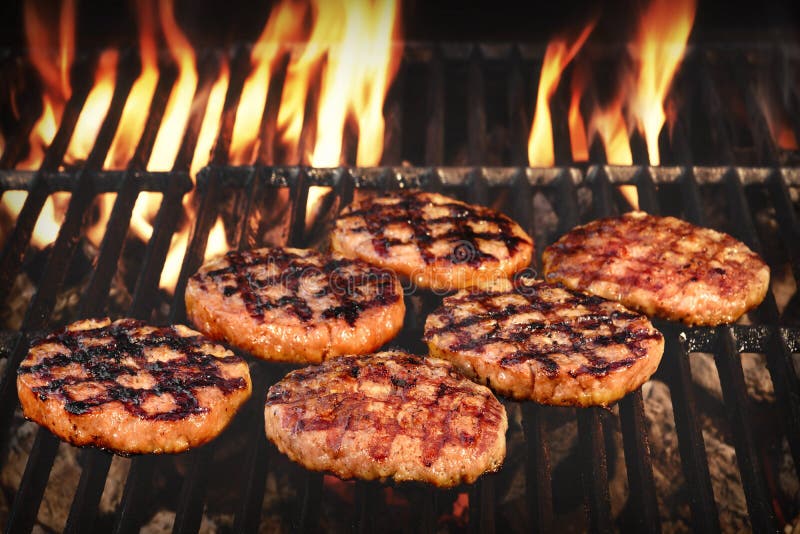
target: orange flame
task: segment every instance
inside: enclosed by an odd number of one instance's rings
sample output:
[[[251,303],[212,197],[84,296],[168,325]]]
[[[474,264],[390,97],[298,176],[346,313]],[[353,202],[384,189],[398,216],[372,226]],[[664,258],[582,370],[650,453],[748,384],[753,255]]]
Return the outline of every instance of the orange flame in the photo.
[[[594,113],[590,123],[590,137],[594,137],[595,133],[599,135],[604,145],[605,149],[607,162],[613,165],[632,165],[632,154],[629,141],[628,131],[622,110],[622,97],[617,97],[609,106]]]
[[[152,2],[145,0],[138,0],[139,40],[142,68],[141,73],[132,86],[122,113],[119,126],[103,167],[113,169],[120,169],[124,168],[133,155],[137,144],[143,132],[147,118],[147,113],[154,94],[159,76],[157,60],[157,54],[155,38],[155,14]]]
[[[44,87],[42,114],[33,127],[30,137],[30,151],[25,161],[16,166],[21,169],[37,169],[43,160],[45,148],[52,142],[62,115],[66,100],[72,95],[69,74],[74,59],[75,5],[74,0],[65,0],[61,3],[58,29],[50,26],[41,14],[45,7],[42,2],[26,0],[23,11],[25,31],[29,52],[29,59],[41,77]]]
[[[199,170],[208,163],[213,145],[218,133],[226,93],[229,82],[229,71],[227,63],[223,63],[218,77],[210,90],[208,102],[200,130],[196,147],[191,166],[190,174],[194,178]],[[188,243],[191,225],[187,223],[173,236],[160,279],[160,287],[166,291],[172,293],[177,282],[182,262]],[[207,245],[207,256],[223,254],[227,249],[224,230],[221,219],[218,219],[209,236],[209,245]],[[192,200],[192,195],[187,195],[183,201],[183,206],[191,221],[196,213]],[[152,232],[152,227],[146,223],[149,230],[148,237],[142,239],[149,240],[149,236]]]
[[[775,92],[775,87],[768,74],[762,74],[758,79],[753,89],[759,106],[775,143],[781,150],[798,150],[798,142],[794,131],[788,120],[788,114],[781,96]]]
[[[572,155],[573,161],[578,162],[588,161],[589,157],[588,144],[585,124],[580,110],[581,100],[587,83],[585,70],[576,68],[573,72],[571,87],[571,96],[568,114],[568,122]]]
[[[529,139],[528,149],[529,163],[534,166],[551,166],[555,164],[551,119],[549,105],[551,99],[557,88],[561,75],[568,64],[582,47],[595,25],[595,20],[592,20],[571,44],[566,38],[558,37],[550,41],[546,50],[540,75],[533,123]]]
[[[253,70],[244,83],[236,115],[230,149],[231,163],[238,165],[252,163],[257,152],[261,121],[266,103],[266,99],[274,63],[278,56],[281,48],[280,43],[296,39],[301,35],[303,22],[305,15],[305,6],[288,0],[282,0],[270,15],[266,25],[252,51],[251,58]]]
[[[596,134],[601,138],[605,149],[607,163],[614,165],[632,165],[633,161],[629,138],[629,134],[622,110],[622,96],[617,96],[611,105],[594,113],[590,125],[590,139]],[[618,189],[632,208],[639,209],[638,194],[636,186],[630,185],[621,185]]]
[[[75,4],[74,0],[63,0],[61,4],[58,30],[49,27],[40,15],[44,7],[43,2],[35,2],[31,0],[26,0],[23,13],[26,37],[30,51],[29,58],[44,82],[46,94],[57,95],[61,103],[61,108],[58,113],[58,119],[64,103],[71,95],[69,72],[74,59]],[[57,45],[52,41],[55,34],[59,40]],[[57,57],[53,57],[53,51],[57,51]]]
[[[323,17],[321,8],[318,23],[338,24],[341,29],[343,39],[339,45],[330,49],[321,87],[317,121],[317,134],[311,162],[315,167],[337,166],[340,162],[345,121],[349,115],[354,115],[357,121],[359,136],[356,163],[361,166],[377,165],[382,155],[384,134],[383,103],[389,86],[397,71],[402,49],[391,45],[399,34],[398,5],[392,0],[378,0],[368,3],[352,3],[346,7],[338,6],[338,14],[344,16],[344,20],[333,15],[336,4],[325,2],[326,13],[331,13],[330,17]]]
[[[340,26],[336,24],[324,23],[317,23],[320,19],[330,18],[323,6],[313,6],[311,15],[315,21],[307,44],[298,55],[294,55],[288,67],[277,120],[277,127],[282,133],[282,141],[290,153],[289,158],[289,163],[301,164],[305,154],[297,154],[298,147],[305,118],[305,109],[312,76],[321,68],[323,61],[331,43],[340,40]]]
[[[42,114],[33,126],[29,139],[30,149],[25,160],[17,164],[17,169],[34,170],[39,168],[44,158],[44,151],[53,141],[61,118],[66,100],[71,96],[70,71],[74,58],[75,0],[63,0],[60,7],[58,28],[53,27],[43,18],[44,3],[26,0],[23,11],[25,32],[31,63],[40,75],[44,86]],[[31,242],[34,246],[42,248],[55,241],[70,197],[69,193],[55,193],[47,198],[34,227]],[[21,210],[27,195],[25,191],[9,191],[2,195],[2,209],[7,211],[15,220]]]
[[[169,171],[173,165],[181,143],[191,109],[192,100],[197,84],[197,75],[194,51],[187,39],[178,26],[175,20],[172,0],[158,2],[160,19],[169,50],[179,67],[179,74],[169,98],[166,109],[147,168],[148,171]]]
[[[65,158],[66,163],[72,164],[86,159],[89,154],[109,108],[113,94],[116,77],[118,54],[117,50],[107,50],[101,54],[95,78],[95,83],[86,100],[75,127]]]
[[[229,83],[229,68],[227,62],[223,62],[217,79],[210,90],[206,111],[198,135],[198,139],[190,168],[190,176],[196,176],[200,169],[208,163],[219,129],[226,94]]]
[[[243,86],[232,133],[229,158],[233,164],[251,163],[258,148],[260,125],[270,84],[278,60],[288,52],[287,43],[309,37],[309,43],[291,58],[278,111],[278,126],[282,142],[296,154],[303,123],[317,124],[313,148],[299,157],[322,167],[340,163],[345,123],[354,124],[359,137],[356,164],[375,165],[381,161],[384,133],[383,106],[386,94],[399,66],[402,48],[393,44],[399,35],[397,0],[375,0],[326,2],[322,0],[282,0],[272,13],[251,54],[252,69]],[[179,69],[147,166],[148,172],[173,169],[191,113],[198,81],[195,53],[175,20],[173,0],[136,0],[142,70],[132,85],[120,117],[119,126],[103,165],[107,170],[127,167],[142,136],[159,78],[157,24],[161,26],[168,49]],[[44,80],[43,110],[31,134],[31,152],[19,168],[37,169],[42,163],[45,148],[53,142],[66,100],[70,96],[69,73],[74,56],[75,0],[62,0],[58,31],[47,26],[37,0],[26,0],[25,15],[32,60]],[[101,55],[91,88],[75,126],[65,157],[66,164],[76,164],[88,157],[107,114],[116,84],[118,52],[110,49]],[[192,178],[208,161],[219,130],[230,75],[226,62],[209,92],[190,168]],[[187,216],[175,235],[162,274],[161,287],[171,291],[179,273],[196,210],[192,193],[182,203]],[[42,247],[56,238],[69,194],[48,197],[32,242]],[[149,241],[162,195],[143,192],[138,197],[131,217],[131,235]],[[96,221],[85,233],[90,241],[100,244],[116,194],[100,195],[95,209]],[[208,237],[207,259],[228,249],[223,218],[217,219]],[[305,117],[306,102],[317,73],[319,77],[318,112],[315,117]],[[3,202],[16,217],[26,197],[24,192],[3,195]],[[310,213],[328,189],[314,189],[309,195]],[[53,45],[54,36],[58,36],[58,47]]]
[[[655,166],[660,164],[658,137],[665,120],[664,104],[671,82],[684,53],[694,20],[696,5],[696,0],[653,0],[641,18],[634,46],[638,56],[637,72],[634,92],[630,109],[638,128],[644,135],[647,145],[650,163]]]

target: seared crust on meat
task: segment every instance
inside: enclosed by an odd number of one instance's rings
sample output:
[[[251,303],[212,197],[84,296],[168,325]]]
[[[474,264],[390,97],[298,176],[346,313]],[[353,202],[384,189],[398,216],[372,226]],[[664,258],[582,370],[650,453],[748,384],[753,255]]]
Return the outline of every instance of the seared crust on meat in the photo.
[[[390,269],[410,279],[419,286],[439,290],[451,290],[475,286],[495,278],[508,278],[528,266],[533,254],[533,240],[511,218],[485,207],[472,205],[449,198],[440,194],[417,191],[404,191],[385,196],[363,200],[346,207],[337,220],[331,238],[332,249],[348,257],[356,257],[376,265]]]
[[[431,355],[452,361],[464,374],[490,387],[498,393],[520,400],[532,400],[542,404],[583,406],[608,405],[641,386],[656,370],[663,354],[664,338],[644,316],[632,312],[617,303],[567,289],[562,286],[519,276],[515,281],[499,281],[485,288],[460,292],[444,299],[442,306],[427,317],[424,334]]]
[[[397,481],[421,481],[443,487],[472,482],[484,472],[499,469],[505,456],[505,433],[508,425],[505,410],[489,389],[471,382],[458,373],[449,362],[394,351],[356,357],[348,356],[330,360],[320,365],[294,371],[269,389],[265,409],[265,427],[267,435],[286,456],[312,470],[332,472],[340,478],[383,479],[391,478]]]
[[[149,326],[140,321],[125,319],[112,322],[104,319],[78,321],[35,342],[18,370],[17,388],[24,415],[48,429],[63,440],[78,446],[94,446],[124,454],[147,453],[177,453],[210,441],[222,431],[252,391],[248,365],[230,351],[183,325],[163,327]]]
[[[696,226],[672,217],[660,217],[641,212],[630,212],[620,217],[601,219],[573,229],[543,252],[543,269],[547,280],[561,282],[567,286],[618,301],[628,307],[647,314],[684,322],[689,325],[717,325],[734,321],[763,300],[769,287],[769,268],[762,259],[744,244],[727,234]]]
[[[242,252],[232,252],[205,265],[189,279],[185,295],[188,316],[196,327],[214,339],[224,340],[265,360],[314,363],[343,354],[360,354],[374,351],[394,337],[402,327],[405,311],[400,282],[394,274],[361,261],[323,254],[312,250],[285,248],[265,248]]]

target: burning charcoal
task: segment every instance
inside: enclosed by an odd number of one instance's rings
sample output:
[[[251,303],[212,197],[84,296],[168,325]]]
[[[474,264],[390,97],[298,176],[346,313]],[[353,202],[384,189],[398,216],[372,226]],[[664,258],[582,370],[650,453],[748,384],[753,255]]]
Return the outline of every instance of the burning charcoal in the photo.
[[[176,514],[172,511],[168,510],[160,510],[139,530],[143,534],[166,534],[172,532]],[[218,526],[205,515],[203,515],[198,532],[204,534],[214,534],[220,531]]]
[[[674,420],[673,408],[668,387],[660,381],[652,380],[643,386],[643,396],[648,435],[653,466],[653,474],[658,498],[659,514],[664,532],[684,532],[690,529],[690,511],[688,507],[688,496],[683,475]]]
[[[18,274],[8,296],[6,305],[0,309],[0,322],[3,328],[18,331],[21,327],[26,311],[37,289],[25,272]]]
[[[721,527],[724,532],[740,532],[747,531],[752,528],[749,521],[747,505],[738,468],[735,450],[733,446],[723,441],[711,430],[703,430],[704,441],[709,460],[709,470],[713,487],[719,510]]]

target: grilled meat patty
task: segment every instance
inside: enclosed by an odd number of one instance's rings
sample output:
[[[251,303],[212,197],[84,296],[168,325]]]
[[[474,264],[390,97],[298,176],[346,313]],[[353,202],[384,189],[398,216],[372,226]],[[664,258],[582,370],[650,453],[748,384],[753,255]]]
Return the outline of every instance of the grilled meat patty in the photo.
[[[232,252],[205,265],[189,279],[185,295],[188,317],[197,328],[213,338],[224,340],[265,360],[287,361],[299,363],[318,362],[337,355],[367,353],[375,350],[394,337],[402,327],[405,311],[400,282],[392,273],[361,261],[322,254],[316,251],[287,248],[266,248],[242,252]]]
[[[632,212],[619,217],[601,219],[573,229],[543,252],[543,268],[547,281],[559,281],[567,286],[621,302],[626,306],[644,313],[682,322],[691,325],[717,325],[734,321],[747,311],[757,306],[765,297],[769,284],[769,269],[762,259],[745,245],[727,234],[696,226],[672,217],[660,217],[641,212]]]
[[[533,400],[542,404],[586,406],[610,404],[642,385],[656,370],[663,354],[664,338],[644,316],[631,312],[618,303],[570,290],[562,286],[518,276],[514,281],[498,281],[482,289],[465,290],[444,299],[442,306],[427,317],[424,334],[431,355],[451,361],[466,375],[488,386],[498,393],[520,400]]]
[[[376,265],[390,269],[410,279],[417,285],[438,290],[450,290],[479,285],[487,280],[509,277],[528,266],[533,253],[533,240],[514,222],[506,216],[488,208],[467,204],[436,193],[416,191],[404,191],[385,196],[362,200],[345,208],[337,220],[331,237],[332,249],[346,256],[359,258]]]
[[[279,449],[293,460],[312,470],[332,472],[341,478],[415,480],[447,488],[463,482],[471,483],[484,472],[498,469],[504,459],[507,419],[504,407],[488,389],[465,379],[449,362],[394,351],[362,356],[346,356],[327,361],[320,365],[293,371],[268,390],[265,409],[265,427],[267,436]]]
[[[17,388],[24,415],[48,429],[63,440],[79,446],[94,446],[124,454],[143,453],[177,453],[208,442],[222,431],[251,392],[251,382],[247,364],[233,353],[185,326],[154,327],[132,319],[112,321],[105,319],[78,321],[35,342],[18,370]]]

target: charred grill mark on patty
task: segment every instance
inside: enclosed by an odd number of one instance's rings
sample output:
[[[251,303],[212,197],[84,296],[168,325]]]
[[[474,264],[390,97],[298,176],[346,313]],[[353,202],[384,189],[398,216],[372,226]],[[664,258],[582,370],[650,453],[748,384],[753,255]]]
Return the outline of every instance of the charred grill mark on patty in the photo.
[[[401,436],[420,448],[418,457],[414,451],[402,451],[407,457],[391,461],[416,463],[420,461],[425,468],[430,468],[443,454],[457,454],[462,464],[469,459],[496,452],[498,433],[504,432],[506,423],[505,410],[488,389],[468,381],[447,362],[397,352],[357,357],[341,357],[316,366],[292,372],[269,390],[266,402],[266,411],[278,409],[277,421],[281,429],[288,429],[293,439],[303,440],[298,434],[310,432],[325,432],[325,446],[335,454],[358,454],[359,451],[341,451],[346,436],[361,435],[367,440],[359,442],[373,462],[382,462],[391,458],[394,441]],[[447,447],[465,451],[461,453],[444,452]]]
[[[608,405],[643,384],[656,369],[663,353],[663,337],[643,315],[631,312],[618,303],[570,290],[559,284],[519,277],[516,281],[501,280],[480,291],[463,291],[444,299],[443,305],[428,317],[425,327],[425,338],[431,355],[450,360],[464,373],[500,393],[517,399],[557,405]]]
[[[622,216],[597,220],[572,230],[543,252],[543,265],[547,280],[562,282],[571,288],[587,291],[615,300],[645,313],[693,324],[714,325],[733,321],[760,302],[768,291],[769,270],[763,260],[743,243],[726,234],[711,229],[698,227],[673,217],[659,217],[640,212],[631,212]]]
[[[343,318],[351,327],[364,311],[374,307],[390,305],[398,301],[400,297],[395,290],[395,278],[389,271],[370,266],[360,261],[342,258],[334,259],[315,254],[302,255],[282,248],[273,248],[262,251],[229,252],[225,257],[226,266],[205,272],[198,272],[191,278],[201,285],[208,279],[221,286],[224,296],[240,295],[248,311],[253,318],[263,319],[266,311],[277,309],[285,310],[306,323],[316,319]],[[303,283],[313,284],[318,282],[322,293],[313,295],[317,297],[330,296],[335,302],[322,311],[316,311],[309,301],[299,294]],[[276,299],[266,295],[267,290],[280,286],[285,293]],[[260,268],[267,269],[274,274],[258,276]]]
[[[119,402],[128,413],[143,419],[159,421],[174,421],[208,411],[198,402],[197,393],[198,388],[215,387],[226,395],[247,388],[247,382],[242,378],[224,378],[219,364],[240,363],[241,359],[235,356],[217,357],[202,350],[210,342],[199,336],[184,337],[173,327],[149,328],[142,321],[124,320],[100,327],[82,330],[62,329],[39,340],[31,346],[31,351],[46,344],[54,344],[64,348],[32,365],[20,365],[18,375],[31,374],[46,384],[31,389],[43,401],[53,398],[62,400],[67,413],[78,415],[90,413],[108,403]],[[172,395],[176,407],[166,412],[150,413],[141,407],[150,396]],[[148,374],[156,384],[150,388],[137,388],[127,387],[119,382],[120,377]],[[73,387],[96,385],[102,391],[77,401],[68,390]],[[157,361],[147,358],[146,351],[160,348],[168,349],[181,357],[163,361]],[[73,365],[79,366],[80,371],[55,379],[60,369]]]
[[[514,255],[525,240],[513,232],[514,222],[506,216],[485,207],[468,205],[460,202],[450,201],[434,204],[438,208],[446,209],[450,214],[439,217],[427,217],[423,210],[432,204],[428,197],[412,191],[403,191],[381,198],[381,202],[374,202],[368,205],[342,211],[341,220],[363,220],[363,225],[353,226],[349,231],[371,234],[374,250],[385,258],[392,247],[408,244],[408,241],[388,236],[385,231],[388,226],[400,224],[408,227],[413,235],[413,240],[425,264],[444,261],[455,264],[465,263],[469,265],[476,266],[488,261],[498,261],[497,257],[483,251],[479,241],[491,241],[504,243],[509,255]],[[470,247],[469,254],[463,255],[454,250],[444,257],[439,257],[431,251],[433,244],[442,241]],[[480,222],[490,223],[496,227],[496,231],[476,232],[472,226]]]
[[[648,340],[661,339],[661,333],[651,328],[628,329],[629,322],[643,318],[639,314],[617,309],[610,309],[605,299],[569,290],[558,284],[553,286],[569,294],[560,301],[546,300],[540,297],[540,291],[531,287],[518,291],[514,303],[497,304],[498,298],[508,297],[508,293],[486,291],[451,297],[445,305],[434,313],[444,325],[425,329],[425,341],[444,334],[450,334],[452,341],[446,345],[450,351],[483,351],[489,343],[507,343],[516,347],[514,352],[500,360],[501,366],[514,366],[534,359],[543,364],[546,372],[552,376],[557,375],[561,368],[551,357],[557,354],[580,355],[588,361],[577,369],[568,371],[574,376],[585,373],[601,376],[610,371],[629,366],[648,353],[642,343]],[[596,354],[596,349],[613,344],[624,345],[633,356],[620,360],[609,362]],[[532,335],[546,337],[555,331],[568,339],[567,343],[555,342],[539,345],[531,343]],[[543,319],[521,323],[506,324],[512,317],[532,312],[542,313]],[[467,304],[480,307],[481,312],[458,318],[455,311]],[[470,331],[470,327],[481,324],[494,324],[493,329],[477,337]],[[566,319],[562,312],[580,307],[584,314]]]

